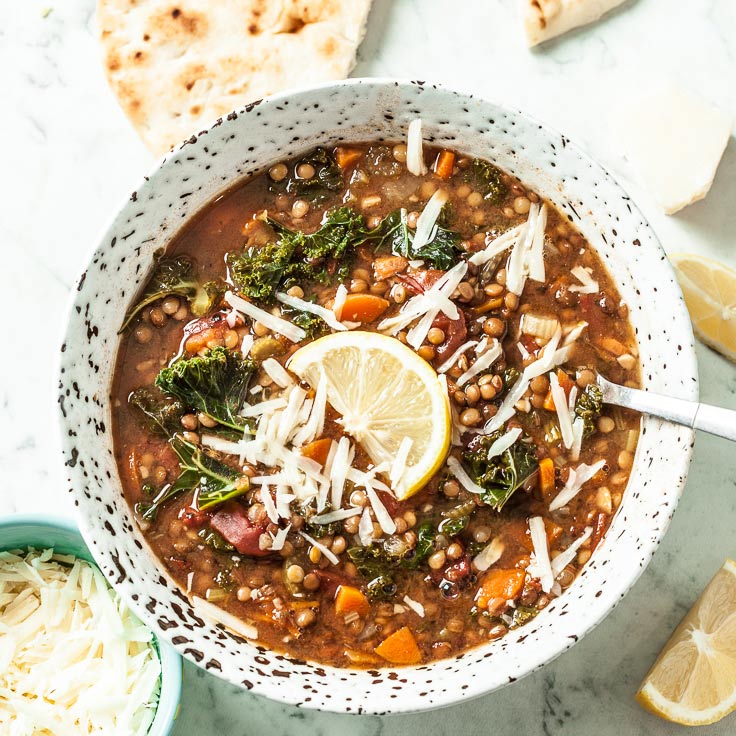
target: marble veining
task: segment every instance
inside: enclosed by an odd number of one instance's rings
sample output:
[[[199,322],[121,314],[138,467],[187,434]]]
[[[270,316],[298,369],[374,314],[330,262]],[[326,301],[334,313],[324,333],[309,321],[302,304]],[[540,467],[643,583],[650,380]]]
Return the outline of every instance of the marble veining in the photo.
[[[82,262],[110,214],[152,162],[106,87],[92,30],[94,0],[29,0],[0,6],[0,62],[4,92],[0,130],[3,142],[3,175],[0,181],[0,236],[6,304],[21,305],[16,317],[6,318],[0,374],[0,466],[3,472],[0,513],[41,511],[72,515],[56,460],[53,366],[65,301]],[[515,0],[468,0],[451,8],[441,0],[375,0],[367,37],[361,47],[355,75],[391,75],[437,81],[527,110],[581,143],[617,177],[642,208],[668,251],[697,251],[735,264],[733,234],[736,230],[736,144],[730,143],[709,198],[668,219],[639,187],[611,137],[608,120],[618,101],[645,82],[671,78],[736,113],[736,6],[729,0],[674,4],[666,0],[632,0],[594,28],[580,30],[529,53],[518,31]],[[643,712],[631,699],[637,685],[671,631],[726,555],[734,555],[733,522],[736,517],[736,480],[728,464],[727,443],[699,434],[688,486],[664,542],[636,586],[606,620],[571,651],[519,683],[478,700],[425,715],[359,718],[302,711],[236,690],[192,666],[186,666],[182,711],[173,734],[180,736],[206,731],[229,736],[256,734],[402,734],[421,730],[429,734],[624,734],[661,736],[681,731]],[[702,400],[736,408],[736,369],[706,348],[698,348]],[[733,717],[699,732],[721,736],[736,732]]]

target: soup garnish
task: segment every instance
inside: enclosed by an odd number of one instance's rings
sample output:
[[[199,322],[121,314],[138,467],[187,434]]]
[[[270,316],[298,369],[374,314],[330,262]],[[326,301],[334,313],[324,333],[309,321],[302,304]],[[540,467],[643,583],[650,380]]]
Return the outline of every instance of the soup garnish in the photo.
[[[413,125],[407,144],[378,142],[322,147],[294,160],[279,162],[212,203],[180,231],[157,261],[151,281],[127,316],[115,373],[114,408],[116,451],[125,493],[149,542],[165,567],[188,593],[271,648],[338,666],[377,667],[442,659],[495,638],[531,620],[567,588],[601,541],[622,498],[638,442],[638,414],[604,406],[594,378],[598,372],[619,383],[638,384],[638,359],[627,310],[597,255],[582,235],[550,203],[487,161],[422,145],[420,125]]]

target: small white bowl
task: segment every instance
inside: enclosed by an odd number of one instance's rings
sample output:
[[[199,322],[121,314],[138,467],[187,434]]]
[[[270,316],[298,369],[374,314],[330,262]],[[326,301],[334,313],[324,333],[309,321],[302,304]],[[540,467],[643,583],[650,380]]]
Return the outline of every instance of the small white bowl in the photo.
[[[359,713],[396,713],[439,707],[484,694],[529,674],[573,645],[618,603],[642,572],[664,534],[682,491],[691,457],[693,431],[646,416],[629,484],[608,533],[574,584],[530,623],[501,639],[446,660],[422,666],[364,671],[341,669],[300,661],[243,640],[201,619],[149,549],[121,493],[110,433],[110,390],[122,316],[150,269],[153,253],[171,239],[186,220],[236,182],[315,145],[351,141],[403,139],[410,119],[421,116],[426,139],[495,162],[554,203],[591,242],[609,269],[629,308],[639,345],[644,387],[684,399],[697,398],[697,373],[690,321],[667,259],[648,223],[627,195],[599,165],[566,138],[522,113],[473,97],[422,83],[358,79],[287,93],[250,104],[193,136],[164,158],[123,205],[92,254],[75,292],[61,357],[59,405],[65,464],[83,535],[100,567],[138,615],[188,659],[226,680],[273,699],[312,708]]]

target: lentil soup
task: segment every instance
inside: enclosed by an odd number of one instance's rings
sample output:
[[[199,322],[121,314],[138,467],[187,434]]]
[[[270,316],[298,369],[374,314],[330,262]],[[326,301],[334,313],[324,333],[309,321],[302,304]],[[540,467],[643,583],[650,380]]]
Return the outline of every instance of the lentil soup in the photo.
[[[215,200],[181,230],[156,264],[152,278],[125,320],[112,397],[116,455],[126,497],[160,562],[189,595],[218,606],[241,621],[246,632],[271,648],[336,666],[371,667],[418,663],[448,657],[522,626],[570,586],[601,540],[622,498],[637,447],[639,415],[603,405],[595,381],[598,372],[619,384],[638,385],[639,364],[626,308],[594,250],[558,211],[517,180],[482,160],[422,145],[414,129],[407,144],[375,143],[316,149],[296,160],[280,162]],[[371,347],[380,332],[409,352],[401,374],[430,369],[429,391],[440,396],[450,421],[425,413],[426,435],[448,439],[434,457],[415,457],[420,441],[403,436],[398,419],[359,441],[346,416],[334,409],[366,376],[349,373],[341,383],[304,380],[288,369],[294,356],[340,334]],[[411,396],[376,393],[375,404],[393,402],[400,412],[417,412]],[[394,449],[385,462],[378,462],[377,440]]]

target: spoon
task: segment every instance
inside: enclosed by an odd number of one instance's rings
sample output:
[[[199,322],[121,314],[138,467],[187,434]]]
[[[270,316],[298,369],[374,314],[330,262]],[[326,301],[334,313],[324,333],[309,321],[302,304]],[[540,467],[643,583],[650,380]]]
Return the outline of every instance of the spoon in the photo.
[[[666,420],[736,441],[736,411],[682,399],[675,398],[615,384],[598,375],[597,382],[602,391],[604,403],[612,404],[656,416]]]

